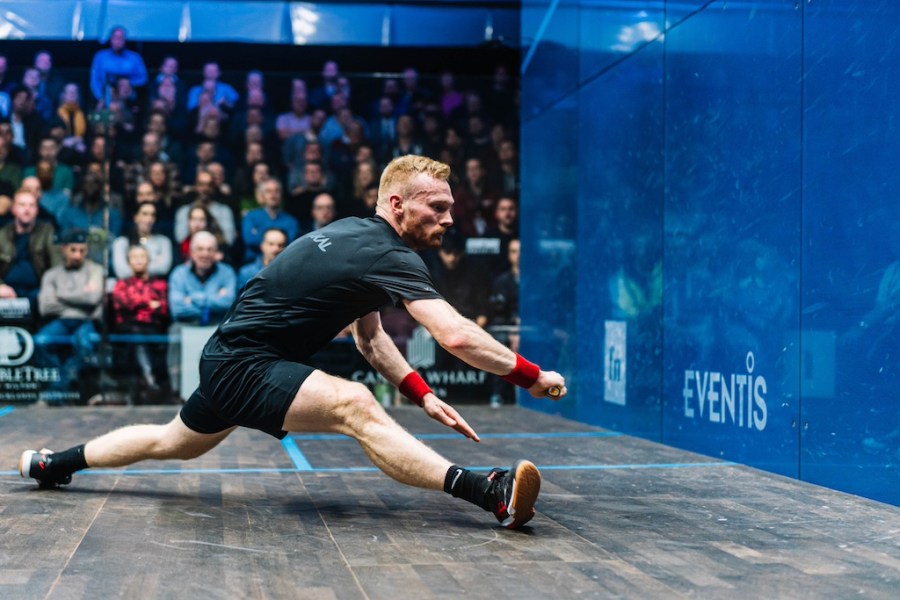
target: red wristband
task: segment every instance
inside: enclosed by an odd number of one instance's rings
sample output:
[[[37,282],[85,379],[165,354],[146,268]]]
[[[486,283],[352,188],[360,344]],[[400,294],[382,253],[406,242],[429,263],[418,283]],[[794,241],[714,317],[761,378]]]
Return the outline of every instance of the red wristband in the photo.
[[[516,365],[510,373],[501,377],[501,379],[518,386],[527,389],[533,386],[539,377],[540,369],[536,364],[530,362],[520,355],[516,353]]]
[[[399,387],[399,391],[405,396],[421,407],[423,403],[424,396],[429,393],[433,393],[433,391],[419,374],[418,372],[413,371],[404,377]]]

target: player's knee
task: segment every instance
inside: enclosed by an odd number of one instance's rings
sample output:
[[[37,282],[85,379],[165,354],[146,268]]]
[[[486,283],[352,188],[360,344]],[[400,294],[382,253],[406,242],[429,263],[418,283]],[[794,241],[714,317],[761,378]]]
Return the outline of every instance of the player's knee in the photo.
[[[342,404],[345,408],[344,415],[344,419],[348,424],[369,422],[380,417],[384,412],[380,405],[378,404],[370,390],[363,384],[354,382],[347,385],[344,391],[344,396]]]

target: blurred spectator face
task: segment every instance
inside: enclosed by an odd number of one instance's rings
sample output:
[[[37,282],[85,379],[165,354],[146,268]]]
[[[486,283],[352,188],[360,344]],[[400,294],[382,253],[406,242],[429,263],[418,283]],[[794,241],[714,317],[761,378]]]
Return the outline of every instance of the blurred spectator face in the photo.
[[[110,47],[114,52],[119,53],[125,47],[126,37],[124,29],[116,28],[111,31],[109,41]]]
[[[99,198],[99,193],[101,189],[101,174],[92,168],[96,163],[91,164],[88,171],[85,175],[82,182],[82,191],[85,199],[95,199]]]
[[[75,269],[79,268],[84,264],[87,254],[87,243],[70,243],[62,246],[63,256],[66,268],[71,269]]]
[[[40,72],[35,68],[30,68],[25,71],[23,78],[23,84],[27,87],[33,90],[37,89],[40,84]]]
[[[445,142],[445,146],[449,149],[454,150],[460,148],[462,145],[462,140],[456,130],[452,128],[448,128],[446,132]]]
[[[480,113],[482,109],[482,103],[481,98],[479,94],[475,92],[468,92],[465,99],[466,107],[467,111],[472,114],[476,113]]]
[[[24,177],[20,184],[20,190],[25,191],[34,196],[37,202],[39,202],[43,191],[40,179],[36,176]]]
[[[144,204],[138,208],[134,216],[134,221],[137,232],[141,235],[149,235],[156,221],[156,209],[154,205],[150,204]]]
[[[19,90],[13,93],[12,100],[12,111],[17,114],[24,115],[30,114],[33,107],[32,96],[27,90],[19,88]]]
[[[498,224],[508,227],[512,225],[517,220],[517,207],[514,201],[509,198],[502,198],[498,200],[495,210],[495,218]]]
[[[307,87],[306,82],[302,79],[296,78],[292,80],[292,93],[296,92],[301,91],[305,94],[307,91]]]
[[[145,158],[154,159],[159,155],[160,149],[160,141],[158,136],[154,133],[148,133],[143,136],[142,143],[142,151]]]
[[[323,79],[329,82],[333,82],[337,78],[339,71],[339,67],[335,61],[327,61],[323,66],[322,75]]]
[[[104,136],[95,136],[91,144],[90,153],[92,159],[101,161],[104,159],[106,143]]]
[[[482,180],[484,176],[484,171],[480,162],[478,159],[469,159],[466,163],[466,179],[473,184],[479,184]]]
[[[376,206],[378,197],[378,191],[377,186],[373,186],[366,189],[364,193],[363,198],[364,203],[369,210],[374,210]]]
[[[357,150],[355,156],[355,163],[360,164],[371,162],[373,159],[373,152],[371,147],[367,145],[360,145]]]
[[[116,82],[116,91],[118,98],[123,100],[130,99],[133,94],[133,88],[129,79],[125,77],[120,77]]]
[[[280,185],[275,179],[269,179],[261,184],[261,205],[267,209],[276,210],[280,207],[282,199],[281,194],[282,190]]]
[[[393,102],[390,97],[384,96],[379,101],[379,114],[383,117],[389,117],[393,115],[394,110],[394,106]]]
[[[324,184],[324,178],[321,165],[314,163],[307,163],[304,168],[304,182],[306,186],[318,187]]]
[[[128,251],[127,258],[129,267],[131,268],[135,276],[141,276],[147,273],[149,264],[149,256],[147,250],[141,246],[132,246]]]
[[[261,72],[257,71],[251,71],[247,76],[246,82],[246,86],[249,91],[257,90],[261,91],[263,87],[263,76]]]
[[[157,140],[157,144],[160,145],[160,139],[164,136],[167,131],[167,126],[165,116],[157,112],[150,115],[147,126],[147,132],[155,134],[158,136]]]
[[[259,107],[249,106],[246,115],[246,122],[249,130],[251,128],[260,128],[264,120],[262,111]],[[260,140],[262,137],[260,134]]]
[[[221,187],[225,182],[225,171],[223,165],[217,162],[212,162],[207,167],[207,172],[212,176],[213,186],[217,189]]]
[[[167,176],[165,168],[163,164],[159,162],[155,162],[150,165],[149,172],[149,180],[152,185],[157,188],[161,188],[167,184]]]
[[[45,139],[40,142],[39,151],[39,155],[41,159],[52,163],[56,161],[58,151],[58,147],[56,141],[51,139]]]
[[[270,174],[268,164],[261,162],[254,164],[253,171],[253,181],[255,185],[258,185],[264,181],[270,178]]]
[[[206,199],[210,198],[214,190],[214,181],[212,175],[206,171],[198,173],[195,183],[195,188],[199,197],[199,198]]]
[[[2,76],[6,73],[8,66],[7,58],[4,56],[0,55],[0,76]]]
[[[205,212],[203,209],[194,207],[190,212],[188,221],[189,235],[207,229],[208,225],[208,220]]]
[[[310,143],[305,146],[304,151],[304,161],[308,163],[309,162],[321,161],[322,157],[322,151],[321,146],[317,143]]]
[[[220,131],[220,121],[218,117],[209,116],[204,122],[202,133],[206,138],[213,139],[218,138]]]
[[[15,194],[11,210],[12,215],[15,217],[16,224],[24,228],[30,228],[34,223],[37,217],[38,211],[38,197],[28,191],[21,190]]]
[[[256,143],[249,143],[245,153],[245,162],[249,165],[263,161],[264,157],[262,144]]]
[[[210,162],[214,159],[215,150],[213,144],[208,142],[204,142],[197,145],[196,155],[200,164],[206,164]]]
[[[77,85],[73,83],[70,83],[65,85],[63,93],[61,98],[63,103],[71,105],[77,105],[79,101],[79,89]]]
[[[333,221],[335,217],[335,200],[328,194],[320,194],[314,199],[311,213],[314,221],[319,228]]]
[[[406,88],[411,90],[416,88],[418,79],[418,74],[416,70],[411,68],[406,68],[403,73],[403,81]]]
[[[264,92],[260,89],[253,88],[248,91],[247,96],[247,103],[248,107],[252,107],[259,108],[265,106],[265,96]]]
[[[265,233],[262,241],[260,247],[263,259],[263,264],[267,265],[284,250],[287,244],[287,238],[283,232],[275,230],[270,230]]]
[[[362,188],[366,188],[375,181],[375,176],[374,169],[371,163],[365,162],[358,165],[358,180]]]
[[[178,70],[178,62],[175,57],[169,56],[164,59],[160,67],[160,73],[167,76],[173,76],[177,74]]]
[[[191,238],[190,249],[190,258],[197,270],[202,271],[210,271],[215,264],[218,247],[214,236],[205,232],[199,232]]]
[[[507,257],[511,265],[517,268],[519,264],[520,254],[520,241],[517,239],[512,239],[509,244]]]
[[[383,90],[383,94],[393,98],[399,96],[399,85],[396,79],[391,78],[385,80]]]
[[[219,67],[218,64],[210,62],[204,65],[203,72],[203,76],[205,80],[217,80],[220,75]]]
[[[149,182],[141,182],[136,189],[136,203],[149,202],[157,202],[158,200],[153,185]]]
[[[476,138],[482,136],[484,133],[485,128],[483,119],[479,115],[474,115],[469,117],[468,124],[468,132],[471,137]]]
[[[47,52],[39,52],[36,56],[34,65],[40,72],[47,73],[52,67],[52,59],[51,55]]]
[[[515,144],[509,140],[505,140],[500,143],[498,152],[498,156],[501,162],[511,162],[516,161],[517,153]]]
[[[414,132],[414,122],[411,116],[407,115],[404,115],[398,118],[396,126],[398,136],[402,137],[411,136]]]
[[[336,114],[347,105],[346,98],[342,92],[336,92],[331,99],[331,104],[332,114]]]

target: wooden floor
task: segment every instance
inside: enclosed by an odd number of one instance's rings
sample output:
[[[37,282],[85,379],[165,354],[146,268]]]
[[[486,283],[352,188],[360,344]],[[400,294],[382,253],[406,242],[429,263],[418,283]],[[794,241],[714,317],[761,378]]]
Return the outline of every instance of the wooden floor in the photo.
[[[83,472],[63,491],[40,491],[12,469],[24,448],[65,448],[114,427],[135,422],[166,422],[174,408],[0,409],[0,500],[0,599],[72,598],[319,598],[323,599],[542,598],[900,598],[900,509],[518,408],[464,407],[462,411],[484,440],[477,446],[424,417],[418,409],[396,409],[393,414],[412,432],[459,464],[488,468],[528,456],[541,467],[544,479],[537,515],[525,532],[500,529],[491,515],[444,494],[403,487],[373,470],[354,441],[330,436],[291,436],[282,444],[263,434],[240,429],[206,457],[184,463],[147,462],[125,470]]]

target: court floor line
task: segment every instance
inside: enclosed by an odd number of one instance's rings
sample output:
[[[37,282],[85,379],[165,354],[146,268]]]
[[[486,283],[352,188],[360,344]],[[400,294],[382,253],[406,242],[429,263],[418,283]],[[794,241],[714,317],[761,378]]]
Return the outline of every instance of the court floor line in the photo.
[[[526,432],[519,433],[507,433],[479,434],[480,439],[484,440],[491,439],[543,439],[576,438],[618,437],[624,434],[617,432],[550,432],[546,433]],[[292,434],[288,436],[296,440],[313,441],[341,440],[348,441],[354,441],[351,437],[339,434]],[[462,440],[467,438],[458,433],[441,433],[439,434],[413,434],[416,439],[425,440]]]
[[[91,469],[77,473],[76,476],[89,475],[163,475],[226,474],[283,473],[365,473],[380,472],[376,467],[350,467],[316,468],[311,466],[307,468],[223,468],[209,469],[201,468],[195,469],[173,468],[147,469]],[[598,464],[574,465],[537,465],[541,471],[615,470],[656,469],[709,468],[738,466],[739,463],[723,461],[719,462],[669,463]],[[490,466],[469,466],[465,468],[478,471],[488,471],[497,465]],[[0,476],[18,476],[18,470],[0,471]]]
[[[1,408],[0,409],[0,417],[6,416],[7,415],[11,413],[15,410],[15,407],[11,406],[6,406]]]

